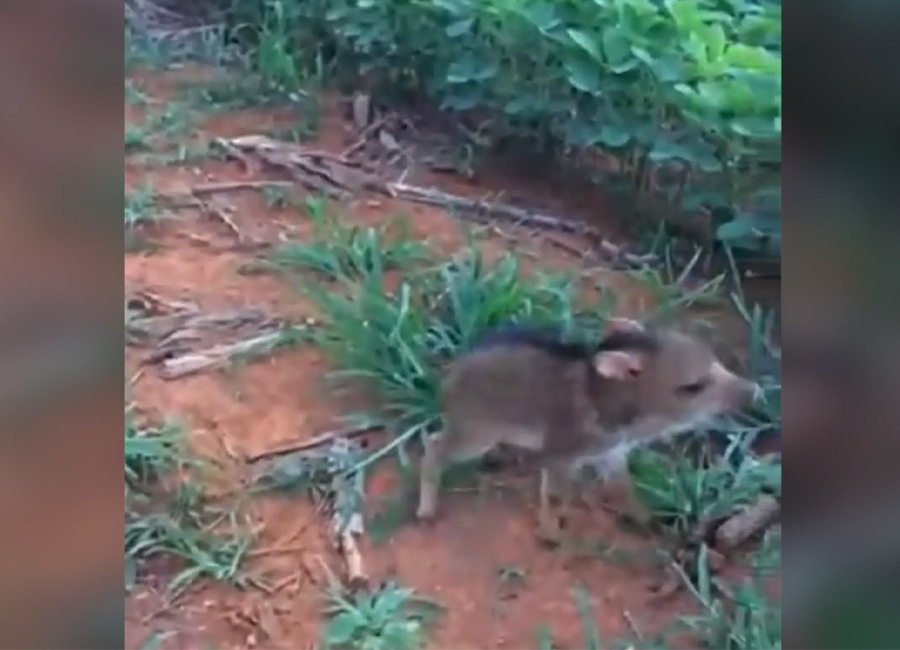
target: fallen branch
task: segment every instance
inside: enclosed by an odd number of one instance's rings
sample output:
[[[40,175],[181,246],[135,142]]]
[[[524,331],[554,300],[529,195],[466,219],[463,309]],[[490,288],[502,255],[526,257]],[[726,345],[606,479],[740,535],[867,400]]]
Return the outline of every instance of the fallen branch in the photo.
[[[391,115],[386,115],[366,126],[360,133],[358,140],[341,154],[341,157],[345,159],[350,157],[361,149],[365,147],[371,137],[376,131],[387,123],[393,116]]]
[[[197,308],[193,305],[172,313],[129,319],[126,323],[126,330],[131,344],[139,344],[149,339],[157,346],[163,346],[175,337],[181,336],[178,332],[184,330],[192,331],[214,328],[218,329],[237,330],[245,325],[252,325],[259,329],[270,328],[280,324],[278,320],[257,309],[240,309],[208,314],[198,313]]]
[[[279,187],[287,189],[293,187],[293,183],[286,181],[265,181],[240,181],[213,183],[192,186],[190,191],[195,194],[205,194],[234,191],[246,189],[264,189],[270,187]]]
[[[181,378],[201,371],[220,366],[234,357],[253,354],[263,354],[271,350],[283,341],[284,335],[282,329],[231,344],[215,346],[206,350],[163,360],[163,366],[161,372],[163,378],[169,380]]]
[[[231,139],[229,143],[243,153],[252,153],[271,167],[288,172],[292,177],[312,191],[323,193],[332,199],[339,199],[364,189],[389,194],[385,184],[375,174],[363,169],[357,164],[343,156],[310,149],[258,135],[249,135]]]
[[[529,225],[545,229],[580,234],[597,234],[596,230],[582,223],[536,212],[507,204],[475,199],[454,195],[432,188],[425,188],[393,182],[390,186],[400,198],[427,204],[440,206],[477,214],[486,217],[493,217],[523,225]]]
[[[778,516],[780,512],[780,504],[777,499],[770,495],[764,494],[754,504],[737,513],[723,523],[716,532],[715,536],[716,546],[724,550],[735,548],[754,535],[768,527]]]
[[[379,424],[372,424],[363,426],[329,431],[324,432],[306,440],[263,451],[247,457],[247,463],[254,463],[261,460],[307,450],[326,445],[338,439],[345,439],[350,440],[371,432],[383,429],[385,425]]]
[[[451,194],[432,188],[417,187],[398,182],[387,185],[400,198],[412,201],[439,206],[471,214],[480,221],[489,218],[501,219],[519,225],[526,225],[545,230],[557,231],[592,237],[599,239],[598,250],[614,262],[623,262],[629,266],[641,268],[656,259],[655,254],[638,255],[627,251],[622,247],[612,243],[601,237],[598,231],[587,224],[499,202],[469,198]],[[547,241],[571,253],[582,254],[574,247],[555,239],[547,238]]]

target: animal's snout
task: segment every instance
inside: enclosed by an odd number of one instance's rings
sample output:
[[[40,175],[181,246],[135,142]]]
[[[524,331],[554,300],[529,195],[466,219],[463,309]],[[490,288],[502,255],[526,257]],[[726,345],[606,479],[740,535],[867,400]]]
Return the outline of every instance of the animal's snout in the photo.
[[[738,409],[749,403],[754,402],[762,398],[764,394],[762,387],[757,383],[737,375],[726,369],[720,364],[715,364],[713,368],[713,375],[720,383],[726,407],[730,409]]]
[[[754,403],[764,397],[764,392],[762,388],[758,383],[739,377],[735,376],[729,384],[728,389],[728,399],[729,407],[733,409],[738,409],[751,403]]]

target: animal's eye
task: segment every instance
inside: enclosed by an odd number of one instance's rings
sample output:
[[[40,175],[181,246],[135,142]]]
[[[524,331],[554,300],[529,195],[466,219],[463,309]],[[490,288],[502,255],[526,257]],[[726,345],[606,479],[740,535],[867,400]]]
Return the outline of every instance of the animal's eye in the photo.
[[[706,380],[701,380],[696,382],[680,386],[677,390],[680,394],[691,397],[697,395],[705,389],[708,383]]]

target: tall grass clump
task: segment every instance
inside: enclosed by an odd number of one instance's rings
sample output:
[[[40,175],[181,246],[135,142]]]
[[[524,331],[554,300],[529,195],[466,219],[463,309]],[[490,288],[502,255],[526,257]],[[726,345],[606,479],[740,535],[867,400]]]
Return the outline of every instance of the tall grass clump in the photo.
[[[404,269],[426,261],[428,256],[427,243],[411,239],[408,220],[402,215],[396,216],[377,226],[363,227],[345,223],[327,212],[324,200],[311,197],[306,200],[306,208],[312,222],[312,236],[301,241],[288,240],[277,245],[261,264],[253,265],[265,269],[273,269],[283,271],[313,271],[328,280],[354,281],[376,272]]]
[[[240,532],[241,524],[236,509],[219,510],[205,500],[199,488],[183,476],[186,471],[203,465],[186,450],[178,428],[170,425],[155,427],[138,424],[133,404],[125,407],[125,527],[124,542],[127,590],[136,584],[142,566],[149,560],[163,558],[174,559],[178,570],[169,583],[170,594],[178,593],[201,577],[233,582],[239,578],[238,569],[250,540]]]
[[[441,367],[470,346],[481,333],[501,324],[521,321],[557,325],[570,335],[588,335],[611,304],[605,303],[592,310],[579,310],[574,303],[575,278],[563,275],[537,274],[524,280],[515,255],[505,254],[492,264],[487,264],[475,247],[459,253],[454,260],[403,271],[393,291],[386,290],[388,278],[379,258],[369,272],[358,278],[343,273],[336,285],[312,281],[305,286],[324,318],[320,345],[328,352],[338,369],[331,375],[334,380],[360,380],[374,391],[390,421],[395,437],[392,443],[377,453],[376,458],[402,446],[416,436],[439,428],[441,415],[438,394]]]

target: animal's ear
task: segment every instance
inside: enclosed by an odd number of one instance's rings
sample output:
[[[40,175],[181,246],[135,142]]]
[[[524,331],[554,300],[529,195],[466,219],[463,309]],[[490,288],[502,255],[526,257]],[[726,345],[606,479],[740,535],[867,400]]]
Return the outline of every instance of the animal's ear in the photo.
[[[595,355],[593,361],[595,369],[599,375],[611,379],[623,380],[629,378],[638,376],[644,368],[644,358],[639,352],[633,351],[613,350],[609,351],[603,351]]]
[[[643,325],[637,321],[632,319],[621,317],[609,318],[606,325],[606,334],[629,332],[642,333],[646,331]]]

